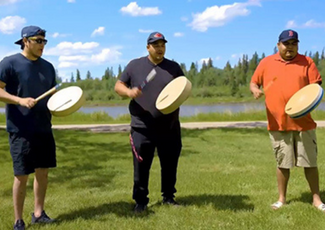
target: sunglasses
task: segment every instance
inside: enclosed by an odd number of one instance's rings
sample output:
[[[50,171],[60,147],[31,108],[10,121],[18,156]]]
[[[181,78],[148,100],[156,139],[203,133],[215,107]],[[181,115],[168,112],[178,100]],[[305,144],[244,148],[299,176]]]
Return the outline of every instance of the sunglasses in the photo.
[[[47,44],[47,40],[46,39],[36,38],[27,38],[30,40],[34,41],[38,44],[42,44],[46,45]]]

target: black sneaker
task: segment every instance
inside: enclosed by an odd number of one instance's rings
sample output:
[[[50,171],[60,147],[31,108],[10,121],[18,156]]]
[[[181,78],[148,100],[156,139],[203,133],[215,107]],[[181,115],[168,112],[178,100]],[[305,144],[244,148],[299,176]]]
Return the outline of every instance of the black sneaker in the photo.
[[[165,197],[163,199],[163,204],[174,205],[175,206],[179,206],[179,202],[178,204],[174,199],[175,198],[171,198]]]
[[[55,219],[51,219],[45,212],[44,209],[41,214],[41,216],[37,217],[36,218],[33,212],[32,215],[32,219],[31,223],[33,224],[38,223],[51,223],[55,222]]]
[[[14,225],[14,230],[25,230],[25,224],[23,220],[21,218],[19,221],[18,219]]]
[[[136,204],[134,210],[135,213],[141,213],[145,211],[147,209],[147,205],[141,204]]]

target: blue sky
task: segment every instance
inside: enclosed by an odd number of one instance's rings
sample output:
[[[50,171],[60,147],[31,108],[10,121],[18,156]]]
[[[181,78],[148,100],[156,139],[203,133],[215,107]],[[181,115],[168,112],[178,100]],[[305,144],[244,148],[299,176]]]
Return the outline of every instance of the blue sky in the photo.
[[[228,60],[232,65],[238,62],[239,58],[244,54],[252,55],[256,51],[260,56],[263,52],[267,55],[272,54],[279,35],[281,31],[288,28],[296,30],[299,34],[300,42],[299,49],[300,53],[321,51],[325,46],[325,0],[319,0],[203,0],[169,0],[159,1],[139,0],[135,1],[125,0],[0,0],[0,60],[4,57],[21,51],[19,47],[13,43],[20,38],[21,29],[28,25],[36,25],[46,29],[48,42],[43,57],[51,62],[63,79],[70,79],[72,73],[79,69],[83,79],[89,69],[93,77],[102,77],[106,68],[112,67],[116,74],[119,63],[123,68],[132,59],[142,56],[147,55],[146,40],[150,32],[157,31],[163,33],[168,41],[166,53],[166,57],[185,64],[189,68],[191,62],[197,62],[200,67],[203,59],[211,58],[215,67],[223,68]]]

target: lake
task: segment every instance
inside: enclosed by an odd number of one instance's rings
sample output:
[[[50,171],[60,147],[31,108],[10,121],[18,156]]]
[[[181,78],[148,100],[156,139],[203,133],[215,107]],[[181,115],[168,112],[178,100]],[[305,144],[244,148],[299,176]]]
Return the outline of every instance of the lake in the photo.
[[[223,103],[225,104],[205,105],[182,105],[180,109],[180,116],[184,117],[189,116],[194,116],[200,113],[210,113],[217,112],[221,113],[228,112],[234,113],[243,112],[251,110],[261,111],[265,110],[264,103]],[[111,117],[115,118],[121,115],[128,114],[128,105],[124,106],[109,106],[87,107],[83,107],[78,111],[84,113],[103,112],[108,113]],[[316,110],[325,110],[325,103],[320,103]],[[5,109],[0,107],[0,113],[4,113]]]

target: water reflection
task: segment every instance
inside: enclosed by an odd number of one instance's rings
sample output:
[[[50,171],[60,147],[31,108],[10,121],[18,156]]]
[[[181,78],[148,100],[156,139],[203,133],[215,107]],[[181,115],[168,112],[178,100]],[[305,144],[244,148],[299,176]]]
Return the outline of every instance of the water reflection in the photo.
[[[196,115],[200,113],[209,113],[218,112],[223,113],[228,112],[235,113],[242,112],[246,112],[251,110],[260,111],[265,109],[264,103],[224,103],[226,104],[206,105],[185,105],[181,106],[180,112],[180,116],[184,117],[187,116],[192,116]],[[119,116],[124,115],[129,113],[127,104],[124,106],[116,106],[94,107],[82,107],[79,111],[84,113],[103,112],[108,113],[111,117],[115,118]],[[325,103],[321,103],[316,110],[325,110]],[[0,113],[4,113],[5,109],[0,107]]]

